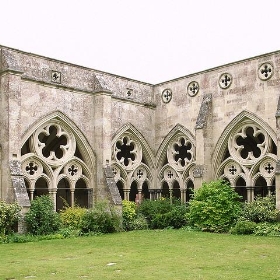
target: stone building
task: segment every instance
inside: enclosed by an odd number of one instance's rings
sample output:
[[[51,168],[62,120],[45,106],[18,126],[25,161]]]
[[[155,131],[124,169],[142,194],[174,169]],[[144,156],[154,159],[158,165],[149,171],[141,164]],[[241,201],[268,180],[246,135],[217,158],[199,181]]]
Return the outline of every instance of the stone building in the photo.
[[[161,196],[172,196],[187,201],[193,188],[199,188],[202,182],[222,178],[230,182],[231,186],[246,200],[250,201],[257,195],[265,196],[276,192],[277,205],[280,209],[280,168],[278,154],[280,128],[280,51],[275,52],[221,66],[154,85],[138,81],[6,47],[0,45],[0,97],[1,103],[0,120],[0,178],[0,199],[7,201],[17,200],[22,206],[28,207],[33,198],[42,194],[49,194],[53,197],[57,210],[62,208],[63,202],[89,207],[98,199],[108,198],[117,205],[123,200],[155,199]]]

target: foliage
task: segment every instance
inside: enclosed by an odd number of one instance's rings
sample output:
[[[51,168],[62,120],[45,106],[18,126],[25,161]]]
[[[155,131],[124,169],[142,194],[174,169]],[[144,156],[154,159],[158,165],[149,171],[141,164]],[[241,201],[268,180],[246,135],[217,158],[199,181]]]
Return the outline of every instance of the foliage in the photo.
[[[47,195],[43,195],[35,198],[31,203],[31,206],[25,217],[28,232],[34,235],[44,235],[51,234],[55,232],[59,229],[60,225],[60,221],[59,216],[54,210],[54,204],[51,198]]]
[[[143,200],[142,202],[139,206],[137,210],[138,210],[138,213],[140,213],[146,218],[149,225],[150,226],[152,222],[156,215],[161,214],[167,213],[167,212],[171,211],[172,207],[172,206],[169,199],[161,198],[163,199],[155,200]]]
[[[240,220],[238,221],[237,221],[236,225],[231,229],[231,233],[234,234],[239,234],[244,235],[253,234],[255,231],[257,224],[255,222],[244,220]]]
[[[185,205],[176,205],[172,207],[171,211],[165,213],[159,214],[157,214],[152,218],[151,223],[151,228],[154,229],[161,229],[170,227],[175,228],[179,228],[183,227],[187,225],[187,221],[186,217],[187,209]]]
[[[274,222],[277,220],[277,216],[279,212],[276,208],[275,197],[276,196],[268,196],[266,197],[256,197],[254,201],[250,202],[245,202],[242,214],[243,219],[244,219],[258,223],[263,222]]]
[[[255,235],[262,236],[280,236],[280,223],[258,223],[255,230]]]
[[[147,230],[148,228],[148,223],[146,219],[142,214],[138,214],[135,219],[131,222],[130,227],[131,230]]]
[[[87,209],[75,206],[76,207],[67,207],[63,209],[60,213],[60,217],[63,228],[64,227],[68,228],[72,230],[76,230],[80,229],[80,227],[81,221],[87,210]]]
[[[21,208],[17,203],[13,203],[9,204],[3,201],[0,201],[0,235],[3,235],[10,234],[13,230],[14,225],[17,223],[20,217],[20,212]]]
[[[148,224],[151,229],[161,229],[169,227],[178,228],[185,226],[187,222],[186,217],[187,209],[186,205],[181,205],[180,200],[172,199],[172,205],[169,199],[162,198],[162,199],[152,201],[150,200],[145,200],[140,204],[138,209],[138,213],[142,214],[147,220]]]
[[[115,211],[114,207],[110,205],[107,201],[98,201],[93,208],[87,210],[83,216],[81,220],[81,234],[98,233],[110,233],[122,230],[121,229],[121,216]]]
[[[131,201],[123,200],[122,203],[122,210],[123,226],[124,230],[132,230],[133,228],[133,224],[137,216],[136,209],[136,203]]]
[[[241,204],[238,195],[226,182],[219,180],[208,183],[203,183],[202,187],[197,190],[195,190],[193,199],[189,203],[189,210],[188,217],[190,224],[202,230],[216,232],[227,232],[230,228],[236,221],[240,214],[241,210]]]

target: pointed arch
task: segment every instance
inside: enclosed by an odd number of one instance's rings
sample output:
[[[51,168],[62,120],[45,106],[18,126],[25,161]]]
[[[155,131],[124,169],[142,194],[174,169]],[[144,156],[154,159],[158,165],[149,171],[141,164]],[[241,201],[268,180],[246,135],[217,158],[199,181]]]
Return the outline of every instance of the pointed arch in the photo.
[[[247,121],[250,121],[261,127],[261,128],[265,130],[272,139],[274,143],[277,143],[277,139],[276,134],[272,128],[263,120],[260,118],[255,114],[246,110],[244,110],[233,119],[227,126],[224,130],[215,147],[214,150],[212,158],[213,158],[213,169],[216,174],[217,167],[221,164],[222,160],[222,156],[223,157],[227,147],[229,138],[232,131],[241,123],[243,123]]]
[[[90,169],[94,169],[95,167],[96,157],[90,145],[85,136],[81,131],[77,125],[68,117],[63,113],[59,111],[55,111],[41,118],[32,125],[24,132],[22,136],[21,147],[22,147],[35,131],[40,127],[44,125],[53,120],[60,123],[60,124],[64,126],[74,134],[77,144],[78,147],[82,155],[83,159],[89,167]]]
[[[195,149],[195,138],[193,134],[186,128],[182,125],[180,124],[176,124],[167,135],[163,140],[158,149],[156,155],[156,162],[157,168],[163,167],[165,159],[168,146],[171,140],[175,137],[180,133],[186,136],[191,142]]]
[[[139,130],[136,129],[131,123],[127,123],[118,130],[114,135],[112,139],[112,145],[124,134],[129,134],[136,138],[138,140],[142,147],[142,152],[147,163],[146,164],[152,169],[153,169],[155,165],[154,156],[153,152],[148,143],[144,137]]]

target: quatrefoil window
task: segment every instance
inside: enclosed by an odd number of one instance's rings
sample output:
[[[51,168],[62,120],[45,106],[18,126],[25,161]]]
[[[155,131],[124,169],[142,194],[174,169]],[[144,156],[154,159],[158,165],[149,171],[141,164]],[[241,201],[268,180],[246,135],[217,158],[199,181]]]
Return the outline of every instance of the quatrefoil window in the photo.
[[[49,133],[42,132],[38,135],[38,139],[43,146],[42,153],[44,157],[48,158],[51,156],[55,157],[56,159],[60,159],[64,156],[64,151],[63,147],[66,146],[67,142],[67,138],[63,135],[58,135],[58,131],[56,127],[54,126],[50,126],[49,131]]]
[[[51,74],[51,81],[55,83],[61,83],[61,73],[57,71],[52,71]]]
[[[38,171],[38,167],[36,163],[32,162],[29,162],[27,166],[25,168],[26,172],[30,175],[32,176],[33,175]]]
[[[267,80],[271,78],[273,74],[273,68],[272,64],[268,63],[263,63],[265,64],[262,64],[259,68],[258,74],[260,79],[263,80]]]
[[[237,168],[233,165],[231,165],[228,170],[231,175],[235,175],[237,171]]]
[[[183,138],[181,138],[178,143],[175,143],[174,146],[175,154],[174,158],[176,162],[181,163],[179,164],[183,167],[191,160],[192,156],[192,154],[190,153],[192,146],[193,145],[189,142],[185,142],[187,141]]]
[[[116,156],[119,161],[123,161],[124,166],[128,166],[131,160],[133,162],[135,159],[135,154],[131,151],[134,151],[135,147],[135,144],[131,141],[129,141],[127,137],[124,137],[122,141],[118,141],[116,144],[117,149],[119,150],[116,154]]]
[[[73,164],[68,168],[68,173],[72,176],[76,175],[78,171],[78,167]]]
[[[195,81],[191,82],[188,85],[187,91],[188,91],[189,96],[193,97],[194,96],[199,92],[199,84]]]
[[[169,103],[171,101],[172,97],[172,93],[171,89],[165,89],[164,91],[163,89],[162,95],[162,99],[164,103]]]
[[[227,73],[225,73],[221,75],[219,80],[219,84],[222,89],[226,89],[230,87],[228,86],[230,86],[232,82],[232,78],[231,74]]]

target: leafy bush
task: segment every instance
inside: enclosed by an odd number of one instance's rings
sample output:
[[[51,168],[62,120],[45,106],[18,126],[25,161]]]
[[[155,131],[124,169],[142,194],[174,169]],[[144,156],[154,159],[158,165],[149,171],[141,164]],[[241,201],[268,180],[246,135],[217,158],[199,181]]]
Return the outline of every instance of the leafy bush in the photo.
[[[55,232],[59,229],[60,223],[59,215],[54,210],[54,204],[51,198],[47,195],[43,195],[35,198],[31,203],[31,206],[29,210],[26,214],[25,219],[27,227],[28,232],[34,235],[44,235],[51,234]]]
[[[131,201],[123,200],[122,203],[122,210],[123,226],[124,230],[133,230],[133,224],[137,216],[136,209],[136,203]]]
[[[138,209],[138,213],[142,214],[147,220],[148,224],[151,229],[161,229],[171,227],[176,228],[180,228],[186,225],[187,223],[186,217],[187,209],[186,205],[181,205],[180,200],[172,200],[172,205],[169,199],[161,199],[152,201],[148,200],[144,200],[140,205]]]
[[[64,208],[60,213],[60,217],[63,228],[64,227],[68,228],[72,230],[79,230],[81,227],[81,223],[82,219],[85,214],[87,210],[87,209],[79,207],[66,207],[68,208]]]
[[[189,203],[189,210],[188,217],[190,224],[202,230],[208,231],[219,232],[227,232],[230,228],[236,221],[240,214],[241,210],[241,204],[239,201],[240,197],[238,195],[226,182],[219,180],[208,183],[203,183],[202,187],[197,190],[195,190],[193,199]]]
[[[273,222],[277,220],[277,216],[279,211],[276,209],[275,196],[271,196],[267,197],[256,197],[254,201],[250,202],[245,202],[243,210],[242,216],[244,219],[258,223],[263,222]]]
[[[110,233],[118,231],[122,230],[121,229],[121,216],[117,214],[117,213],[113,207],[106,201],[100,201],[102,202],[97,202],[93,208],[92,209],[88,209],[81,219],[81,231],[83,234],[87,234],[92,232],[95,233]]]
[[[243,220],[239,220],[233,228],[232,227],[231,233],[234,234],[239,234],[244,235],[253,234],[256,228],[257,224],[254,222]]]
[[[147,221],[150,227],[153,219],[157,219],[156,216],[162,214],[169,212],[172,210],[172,204],[171,204],[169,199],[161,198],[163,199],[155,200],[144,200],[139,206],[137,210],[138,210],[138,213],[142,214],[147,220]]]
[[[10,234],[13,230],[14,225],[17,223],[20,217],[20,213],[21,207],[16,203],[9,204],[3,201],[0,201],[0,235],[3,235]]]
[[[280,236],[280,223],[258,223],[255,230],[255,235],[262,236]]]
[[[148,228],[148,223],[146,219],[142,214],[138,214],[136,218],[131,222],[130,227],[131,230],[147,230]]]

